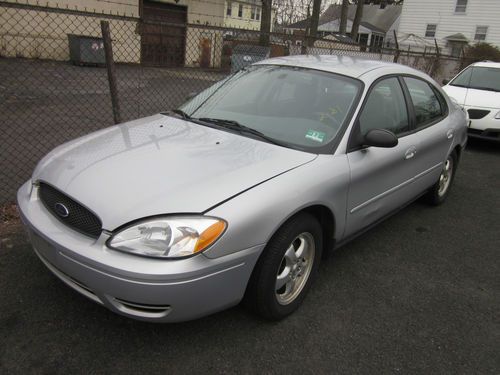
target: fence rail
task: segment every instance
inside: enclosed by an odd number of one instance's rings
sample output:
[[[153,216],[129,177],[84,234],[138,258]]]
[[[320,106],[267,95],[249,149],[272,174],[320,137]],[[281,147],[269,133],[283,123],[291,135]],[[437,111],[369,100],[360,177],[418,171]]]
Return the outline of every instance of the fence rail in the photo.
[[[38,160],[59,144],[113,124],[116,117],[112,110],[119,104],[119,119],[126,121],[174,108],[181,104],[189,94],[203,90],[244,65],[261,58],[297,54],[331,54],[343,56],[356,56],[403,63],[423,70],[438,78],[453,75],[460,62],[455,58],[443,55],[376,47],[366,47],[339,42],[333,36],[311,41],[303,37],[279,33],[270,33],[268,46],[259,47],[260,31],[230,28],[218,26],[149,20],[2,2],[0,0],[0,118],[1,134],[0,183],[0,205],[14,200],[16,189],[29,178]],[[112,89],[113,97],[110,92],[110,69],[106,70],[106,54],[101,25],[104,20],[109,27],[114,63]]]

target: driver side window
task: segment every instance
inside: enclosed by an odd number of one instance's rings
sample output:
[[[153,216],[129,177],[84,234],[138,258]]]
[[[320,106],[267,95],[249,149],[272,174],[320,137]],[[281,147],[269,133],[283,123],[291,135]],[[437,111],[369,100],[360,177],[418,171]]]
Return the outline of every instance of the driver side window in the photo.
[[[371,91],[359,118],[360,132],[362,136],[366,135],[371,129],[384,129],[392,131],[397,136],[410,130],[407,109],[402,89],[400,84],[397,78],[391,77],[378,82]]]

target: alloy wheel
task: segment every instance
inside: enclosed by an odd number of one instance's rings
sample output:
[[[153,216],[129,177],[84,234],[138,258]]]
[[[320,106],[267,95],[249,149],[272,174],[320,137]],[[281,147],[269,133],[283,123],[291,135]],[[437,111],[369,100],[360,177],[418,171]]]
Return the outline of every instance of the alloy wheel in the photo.
[[[315,254],[315,246],[314,237],[309,232],[305,232],[298,235],[292,242],[287,249],[283,257],[277,273],[275,287],[277,302],[282,305],[288,305],[296,299],[306,284],[313,266]]]
[[[451,183],[453,171],[453,159],[451,155],[449,155],[445,163],[439,179],[439,183],[438,194],[441,198],[445,195],[448,190]]]

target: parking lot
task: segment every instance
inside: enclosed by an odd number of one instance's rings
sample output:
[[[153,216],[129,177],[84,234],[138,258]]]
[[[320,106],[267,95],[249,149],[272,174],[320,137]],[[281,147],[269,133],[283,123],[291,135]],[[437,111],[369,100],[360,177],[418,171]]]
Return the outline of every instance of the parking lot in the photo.
[[[300,309],[284,321],[271,323],[257,319],[240,306],[199,320],[180,324],[163,325],[138,322],[114,314],[74,292],[53,276],[34,255],[22,232],[14,225],[2,233],[0,254],[0,374],[53,373],[298,373],[375,374],[379,373],[496,374],[500,373],[500,321],[499,245],[500,239],[500,149],[498,145],[470,140],[457,174],[452,192],[445,204],[437,208],[416,202],[324,260],[316,283]]]
[[[64,62],[22,59],[0,59],[0,123],[2,123],[0,170],[0,180],[4,182],[0,187],[0,204],[11,201],[18,186],[28,179],[37,161],[56,146],[80,136],[113,124],[113,115],[106,69],[102,67],[83,67]],[[227,73],[189,69],[167,69],[151,68],[128,65],[117,65],[116,74],[122,121],[131,120],[175,108],[185,100],[189,93],[200,91],[224,77]]]

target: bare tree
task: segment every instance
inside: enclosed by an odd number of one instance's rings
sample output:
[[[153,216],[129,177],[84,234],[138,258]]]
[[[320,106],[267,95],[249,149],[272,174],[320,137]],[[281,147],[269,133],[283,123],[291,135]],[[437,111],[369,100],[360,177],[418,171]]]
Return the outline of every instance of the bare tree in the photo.
[[[309,45],[312,46],[314,45],[314,42],[317,36],[317,31],[319,22],[319,18],[321,9],[321,4],[322,0],[313,0],[313,8],[310,23]]]
[[[349,4],[349,0],[342,0],[341,13],[339,29],[339,33],[342,34],[346,34],[347,22],[348,10]]]
[[[298,21],[309,19],[309,16],[307,12],[308,7],[312,9],[314,0],[272,0],[273,7],[276,11],[276,15],[275,22],[276,25],[288,25],[294,23]],[[322,0],[320,9],[319,13],[320,15],[331,5],[336,3],[336,0]]]
[[[394,4],[395,5],[399,5],[404,3],[404,0],[359,0],[351,0],[351,3],[358,4],[359,4],[360,1],[362,1],[367,4],[379,5],[383,3],[386,5],[390,5]]]
[[[358,1],[355,16],[352,24],[351,35],[352,40],[356,41],[358,36],[359,28],[362,19],[364,3],[365,3],[364,0],[360,0],[362,1]]]
[[[264,46],[268,46],[269,44],[271,28],[272,1],[273,0],[262,0],[262,9],[260,29],[260,41],[259,39],[260,44]]]

